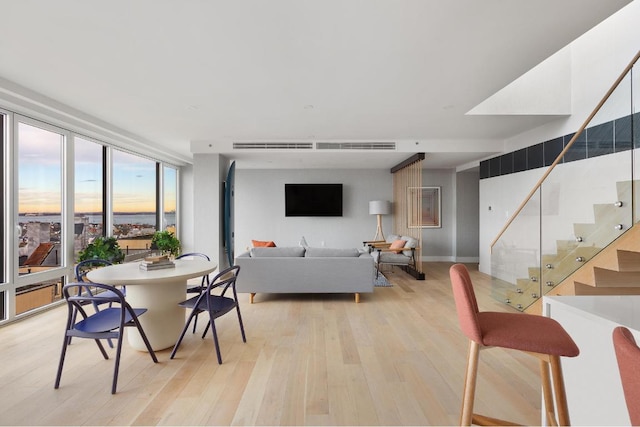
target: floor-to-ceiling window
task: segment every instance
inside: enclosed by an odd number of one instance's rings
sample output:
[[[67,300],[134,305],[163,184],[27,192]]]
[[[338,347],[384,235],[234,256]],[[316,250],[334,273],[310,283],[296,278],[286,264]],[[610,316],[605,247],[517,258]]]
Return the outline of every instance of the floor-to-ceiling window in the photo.
[[[152,234],[159,229],[176,229],[178,168],[150,158],[121,150],[98,140],[76,134],[69,130],[7,111],[0,110],[0,136],[2,140],[0,186],[4,193],[0,203],[0,255],[0,324],[60,301],[62,285],[73,278],[73,269],[79,253],[98,236],[117,237],[122,249],[130,256],[125,262],[148,253]]]
[[[176,227],[177,221],[176,215],[177,199],[177,171],[174,167],[164,166],[163,170],[163,229],[177,233]]]
[[[48,270],[58,270],[63,264],[65,253],[64,249],[63,170],[65,135],[60,129],[27,119],[20,119],[14,128],[15,132],[17,163],[17,197],[18,219],[17,238],[14,244],[17,245],[17,257],[14,262],[20,276],[35,275],[33,279],[23,279],[15,291],[15,315],[20,314],[53,302],[60,299],[60,292],[63,281],[59,273],[45,274]]]
[[[6,174],[9,169],[5,163],[8,146],[8,139],[6,129],[6,115],[0,112],[0,138],[2,142],[0,152],[0,165],[2,168],[0,175],[0,190],[4,194],[0,201],[0,320],[6,319],[6,298],[7,294],[6,290],[7,286],[6,273],[6,264],[8,257],[6,256],[4,243],[7,235],[7,224],[5,220],[5,211],[7,203],[7,198],[9,193],[6,189]]]
[[[115,149],[112,152],[112,167],[113,233],[127,256],[150,249],[152,235],[158,229],[157,222],[158,215],[157,210],[157,162],[119,150]]]
[[[74,165],[74,178],[75,182],[74,193],[74,257],[97,237],[104,236],[105,213],[104,180],[105,170],[104,166],[106,147],[100,144],[81,137],[76,137],[74,149],[75,158]]]

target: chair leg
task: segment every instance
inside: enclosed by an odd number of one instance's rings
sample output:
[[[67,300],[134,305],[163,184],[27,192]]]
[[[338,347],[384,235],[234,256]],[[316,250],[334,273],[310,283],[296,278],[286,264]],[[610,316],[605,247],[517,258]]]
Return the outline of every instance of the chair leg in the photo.
[[[472,422],[473,414],[478,365],[480,345],[475,342],[470,340],[468,355],[467,368],[465,376],[465,381],[463,395],[463,399],[460,422],[460,426],[470,426]]]
[[[123,331],[120,331],[120,334],[117,340],[115,363],[111,394],[115,394],[116,392],[118,375],[119,371],[119,367],[121,351],[122,347],[122,341]]]
[[[171,353],[170,358],[171,359],[173,359],[182,340],[187,330],[188,329],[192,319],[194,316],[193,311],[189,316],[189,317],[183,328],[179,337]]]
[[[550,364],[554,390],[558,420],[558,424],[564,426],[569,426],[570,424],[569,413],[568,408],[561,364],[559,356],[550,356]]]
[[[237,313],[243,341],[244,342],[246,343],[246,339],[245,332],[242,319],[240,310],[239,305],[236,305],[236,309]]]
[[[197,328],[197,323],[198,315],[196,314],[194,321],[193,329],[192,333],[195,333]]]
[[[555,412],[553,400],[553,395],[550,378],[549,364],[547,360],[540,359],[540,369],[542,389],[543,396],[545,408],[545,412],[546,422],[549,426],[557,425],[555,418]]]
[[[219,345],[215,324],[213,319],[208,323],[211,327],[214,342],[218,361],[219,364],[222,364],[222,360]]]
[[[58,367],[58,369],[54,386],[55,389],[58,389],[60,384],[63,367],[66,354],[67,347],[70,343],[70,341],[71,337],[65,334],[65,335],[62,348],[61,355]]]

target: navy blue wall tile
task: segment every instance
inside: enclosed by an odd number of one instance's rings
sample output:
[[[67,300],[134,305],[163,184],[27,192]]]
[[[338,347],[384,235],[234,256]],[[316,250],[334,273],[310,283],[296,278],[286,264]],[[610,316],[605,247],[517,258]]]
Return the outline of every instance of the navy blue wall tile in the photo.
[[[613,122],[612,121],[591,127],[586,129],[587,149],[587,158],[591,158],[603,155],[614,153],[614,145],[613,141],[614,137],[613,130]]]
[[[513,172],[519,172],[527,170],[527,152],[526,148],[524,148],[514,152],[513,164],[514,164]]]
[[[485,160],[480,162],[480,179],[490,178],[489,167],[489,160]]]
[[[632,147],[640,149],[640,112],[620,118],[610,122],[588,128],[579,136],[560,162],[567,162],[585,159],[607,154],[628,150]],[[480,179],[509,174],[551,165],[555,159],[575,135],[574,133],[508,153],[480,162]]]
[[[621,118],[614,121],[614,151],[617,152],[626,151],[631,149],[632,145],[631,137],[632,133],[631,120],[631,116],[628,116]]]
[[[564,147],[563,140],[562,136],[543,143],[544,155],[544,166],[550,166],[555,160],[562,151]],[[560,163],[563,162],[561,158]]]
[[[489,160],[490,168],[489,166],[490,173],[490,177],[500,176],[500,157],[495,157],[491,159],[489,159]]]
[[[543,151],[544,151],[542,142],[533,146],[527,147],[527,169],[533,169],[538,168],[544,166]]]
[[[500,175],[504,175],[513,173],[513,152],[510,152],[500,156]]]
[[[569,149],[565,155],[563,160],[565,163],[578,160],[583,160],[587,158],[586,141],[586,133],[582,132],[575,141]],[[565,147],[570,141],[574,137],[575,133],[564,136],[564,141]]]

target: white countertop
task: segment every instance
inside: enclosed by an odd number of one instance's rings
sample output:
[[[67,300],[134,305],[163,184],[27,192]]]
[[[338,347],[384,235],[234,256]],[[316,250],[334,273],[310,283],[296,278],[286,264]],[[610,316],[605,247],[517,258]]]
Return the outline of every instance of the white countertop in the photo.
[[[562,304],[569,308],[582,311],[625,326],[631,329],[640,330],[640,295],[617,295],[615,296],[547,296],[543,297],[543,301],[549,300],[556,304]]]

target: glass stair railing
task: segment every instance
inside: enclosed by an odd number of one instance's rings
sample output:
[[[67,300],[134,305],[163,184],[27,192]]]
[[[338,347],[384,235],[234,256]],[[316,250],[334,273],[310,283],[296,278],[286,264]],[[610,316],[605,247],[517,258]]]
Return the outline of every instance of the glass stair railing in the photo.
[[[640,55],[640,51],[582,126],[574,135],[491,244],[492,296],[522,312],[580,268],[629,229],[639,218],[633,207],[640,204],[638,174],[633,165],[638,164],[640,115],[637,111],[640,101],[637,88],[638,83],[636,63]]]

